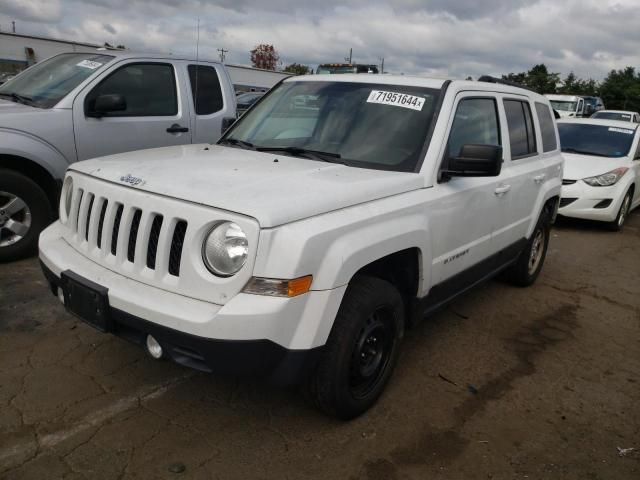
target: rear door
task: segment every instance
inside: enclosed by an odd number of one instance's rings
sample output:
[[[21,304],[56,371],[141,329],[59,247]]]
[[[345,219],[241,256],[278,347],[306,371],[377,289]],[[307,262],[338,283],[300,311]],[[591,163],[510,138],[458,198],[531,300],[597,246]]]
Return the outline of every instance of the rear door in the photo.
[[[210,63],[196,62],[188,62],[183,62],[188,78],[190,104],[195,105],[191,110],[192,143],[212,143],[217,141],[222,133],[224,119],[236,119],[235,95],[233,88],[223,65]]]
[[[191,143],[189,100],[183,72],[177,67],[176,62],[161,60],[129,60],[117,64],[90,83],[74,100],[73,109],[74,129],[78,159],[82,160],[117,153],[149,148],[187,144]],[[117,94],[123,96],[127,105],[125,110],[106,114],[98,119],[90,116],[97,97],[105,94]]]
[[[534,120],[536,106],[525,96],[501,94],[500,102],[506,134],[504,142],[504,164],[494,194],[498,202],[492,241],[494,250],[503,250],[526,238],[528,229],[534,213],[537,198],[546,177],[545,166],[540,157],[536,124]]]

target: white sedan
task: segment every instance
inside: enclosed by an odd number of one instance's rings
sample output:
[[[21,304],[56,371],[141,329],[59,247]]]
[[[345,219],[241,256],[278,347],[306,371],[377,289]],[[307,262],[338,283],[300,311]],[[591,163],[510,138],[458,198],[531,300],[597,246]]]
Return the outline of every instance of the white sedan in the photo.
[[[563,216],[608,222],[610,229],[620,230],[632,209],[640,205],[640,130],[637,125],[627,122],[608,120],[591,119],[569,119],[557,121],[561,147],[565,160],[564,174],[561,198],[558,213]]]
[[[631,111],[615,110],[601,110],[594,113],[591,117],[592,119],[611,120],[618,120],[627,122],[640,123],[640,113]]]

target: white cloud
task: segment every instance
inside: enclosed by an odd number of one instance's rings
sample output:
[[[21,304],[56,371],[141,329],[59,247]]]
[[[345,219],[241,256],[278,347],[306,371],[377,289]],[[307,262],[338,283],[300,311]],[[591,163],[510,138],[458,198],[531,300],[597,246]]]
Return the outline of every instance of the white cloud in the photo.
[[[51,0],[0,0],[0,26],[15,18],[18,22],[18,31],[99,43],[124,44],[133,49],[190,54],[195,53],[196,21],[200,18],[200,55],[217,58],[217,48],[229,49],[228,62],[249,63],[249,49],[259,43],[273,43],[286,63],[295,62],[314,65],[323,62],[341,61],[353,46],[355,61],[377,64],[384,55],[386,71],[460,77],[523,71],[538,63],[546,63],[550,70],[566,74],[572,70],[582,77],[602,78],[611,69],[640,64],[640,30],[636,21],[640,16],[640,2],[633,0],[491,0],[482,3],[475,0],[353,0],[347,3],[336,0],[315,1],[305,0],[217,0]]]

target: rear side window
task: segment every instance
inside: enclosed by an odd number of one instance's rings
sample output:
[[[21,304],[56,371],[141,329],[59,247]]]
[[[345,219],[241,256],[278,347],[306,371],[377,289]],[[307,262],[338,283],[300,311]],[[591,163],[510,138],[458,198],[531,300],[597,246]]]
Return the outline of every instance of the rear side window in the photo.
[[[494,145],[501,145],[499,133],[499,127],[496,100],[492,98],[468,98],[460,101],[457,107],[448,142],[448,153],[449,157],[455,157],[459,156],[461,148],[467,144]]]
[[[537,152],[535,135],[531,110],[528,102],[516,100],[505,100],[504,104],[510,140],[511,154],[512,160],[529,156]]]
[[[136,63],[127,65],[117,70],[92,90],[86,100],[87,111],[92,111],[97,97],[101,95],[116,94],[123,96],[126,103],[126,110],[108,113],[108,117],[123,116],[175,116],[178,112],[178,105],[175,78],[173,66],[169,64],[153,63]]]
[[[223,97],[220,82],[215,68],[209,66],[195,65],[189,65],[188,70],[193,98],[197,115],[208,115],[220,111],[223,107]]]
[[[548,106],[540,102],[536,102],[535,105],[537,115],[540,126],[543,146],[543,151],[546,152],[554,150],[557,148],[557,142],[553,118],[550,110]]]

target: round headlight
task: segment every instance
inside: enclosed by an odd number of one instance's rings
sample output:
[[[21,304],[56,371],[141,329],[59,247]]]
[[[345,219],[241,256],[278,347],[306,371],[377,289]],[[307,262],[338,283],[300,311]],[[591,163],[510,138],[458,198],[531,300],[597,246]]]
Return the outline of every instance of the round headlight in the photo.
[[[68,176],[64,181],[60,203],[63,210],[64,215],[60,216],[65,220],[67,219],[70,213],[71,209],[72,198],[73,192],[73,178]]]
[[[246,261],[248,254],[248,241],[246,235],[237,224],[230,222],[224,222],[217,225],[208,233],[203,244],[203,260],[208,269],[217,276],[227,277],[233,275],[239,271]]]

